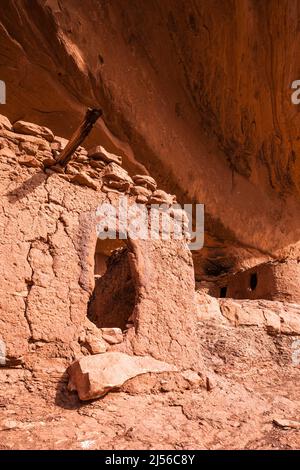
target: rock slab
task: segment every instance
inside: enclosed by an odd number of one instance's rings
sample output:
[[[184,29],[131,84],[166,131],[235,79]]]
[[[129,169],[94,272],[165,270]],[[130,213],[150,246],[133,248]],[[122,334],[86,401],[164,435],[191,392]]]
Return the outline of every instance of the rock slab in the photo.
[[[27,134],[29,135],[41,137],[45,139],[51,143],[54,139],[54,135],[52,131],[46,127],[37,125],[37,124],[32,123],[23,121],[19,121],[15,122],[13,126],[14,131],[23,134]]]
[[[77,391],[80,399],[84,401],[99,398],[105,395],[111,390],[118,389],[128,380],[139,375],[151,372],[153,373],[170,372],[177,370],[175,366],[155,359],[149,356],[130,356],[126,354],[118,352],[107,352],[107,353],[83,357],[77,360],[70,365],[67,371],[70,377],[68,387],[70,391]]]

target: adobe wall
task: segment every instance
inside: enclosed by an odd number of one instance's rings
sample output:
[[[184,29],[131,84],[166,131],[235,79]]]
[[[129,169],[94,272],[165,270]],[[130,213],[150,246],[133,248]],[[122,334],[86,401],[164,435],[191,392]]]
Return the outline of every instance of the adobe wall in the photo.
[[[0,333],[6,344],[8,356],[16,357],[37,351],[46,355],[68,357],[80,353],[80,347],[77,340],[80,328],[85,322],[87,303],[93,288],[93,254],[96,237],[93,218],[97,205],[103,201],[106,195],[89,187],[72,184],[65,179],[69,177],[44,168],[44,163],[52,158],[51,143],[40,136],[25,135],[16,133],[11,130],[1,129],[0,134],[0,149],[1,165],[0,261]],[[98,182],[95,173],[93,179],[96,188]],[[78,154],[79,158],[84,157],[83,149]],[[71,168],[82,163],[74,162]]]
[[[126,194],[131,202],[152,203],[173,203],[174,197],[156,189],[156,182],[148,176],[138,175],[132,178],[121,166],[120,158],[97,148],[88,153],[83,147],[79,149],[64,171],[55,163],[55,159],[67,141],[53,135],[50,130],[30,123],[15,123],[13,127],[5,117],[0,116],[0,178],[1,201],[0,226],[0,335],[6,344],[8,357],[27,357],[38,354],[47,357],[64,357],[70,359],[82,355],[85,346],[89,342],[89,352],[103,352],[111,346],[101,343],[101,334],[95,325],[87,320],[88,303],[94,288],[94,257],[97,238],[95,228],[95,211],[99,204],[105,201],[117,205],[121,194]],[[194,275],[192,258],[185,241],[170,240],[169,242],[136,241],[129,243],[130,263],[136,290],[136,302],[134,312],[134,325],[125,336],[123,348],[134,354],[151,354],[164,360],[168,354],[176,361],[182,363],[188,361],[190,346],[195,343],[196,310],[194,300]]]
[[[226,297],[241,299],[260,299],[284,301],[300,303],[300,264],[295,260],[286,260],[281,262],[280,261],[265,263],[257,266],[228,278],[224,285],[227,285]]]
[[[134,335],[128,334],[127,340],[135,354],[140,355],[150,354],[157,359],[167,360],[186,368],[191,367],[197,370],[202,368],[201,346],[199,342],[197,331],[197,309],[195,301],[195,286],[192,256],[183,241],[168,240],[164,242],[156,241],[131,241],[133,248],[130,257],[133,274],[138,291],[137,301],[133,313],[133,319],[137,328]]]

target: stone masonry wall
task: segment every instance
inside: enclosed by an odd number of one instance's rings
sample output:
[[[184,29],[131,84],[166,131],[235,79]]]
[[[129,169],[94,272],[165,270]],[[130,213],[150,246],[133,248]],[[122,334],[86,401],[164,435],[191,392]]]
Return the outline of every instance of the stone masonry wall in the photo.
[[[250,269],[232,276],[227,280],[228,284],[226,296],[238,299],[261,299],[283,301],[300,303],[300,265],[297,259],[285,259],[287,260],[265,263],[261,264]]]
[[[98,205],[104,201],[117,204],[120,194],[126,194],[131,202],[173,204],[175,197],[157,189],[156,184],[151,176],[137,175],[131,178],[121,166],[121,157],[107,153],[101,146],[88,152],[80,147],[65,170],[55,163],[56,157],[66,144],[66,140],[53,135],[49,129],[20,121],[12,125],[4,116],[0,116],[0,180],[1,202],[0,225],[0,291],[0,336],[6,345],[8,357],[24,360],[30,355],[38,354],[48,357],[77,357],[87,350],[93,353],[103,352],[111,347],[101,338],[101,331],[87,319],[88,302],[94,289],[94,257],[97,238],[95,228],[95,212]],[[151,354],[164,360],[168,351],[172,351],[172,358],[181,362],[194,340],[196,313],[194,298],[194,277],[192,259],[185,242],[173,240],[167,243],[142,241],[128,243],[131,259],[131,265],[136,291],[136,304],[134,314],[134,327],[126,334],[124,345],[132,353]]]

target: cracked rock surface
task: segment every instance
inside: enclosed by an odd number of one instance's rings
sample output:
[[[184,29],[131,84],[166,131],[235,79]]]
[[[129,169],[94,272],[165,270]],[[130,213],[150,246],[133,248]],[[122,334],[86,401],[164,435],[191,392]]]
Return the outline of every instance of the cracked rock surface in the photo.
[[[59,357],[73,359],[82,353],[83,347],[86,353],[104,353],[110,342],[112,346],[133,354],[150,354],[157,359],[164,360],[167,351],[172,363],[184,363],[201,368],[201,358],[189,353],[190,345],[194,340],[196,313],[194,294],[194,276],[192,260],[185,241],[172,239],[166,242],[147,240],[127,240],[128,261],[125,274],[116,272],[107,284],[114,288],[106,296],[113,299],[122,282],[118,280],[121,274],[124,278],[124,290],[128,288],[126,279],[130,272],[133,284],[132,309],[132,326],[120,341],[105,341],[100,330],[88,320],[88,305],[95,286],[94,261],[97,238],[96,229],[96,208],[104,202],[108,202],[117,208],[120,195],[127,195],[130,204],[136,201],[134,181],[119,164],[121,160],[116,157],[113,164],[103,149],[97,155],[97,161],[103,162],[100,168],[91,167],[86,149],[79,147],[65,170],[55,163],[57,149],[66,145],[60,138],[53,136],[49,130],[23,121],[13,127],[7,119],[1,118],[5,126],[0,130],[1,182],[0,247],[2,276],[1,291],[1,334],[5,340],[8,355],[16,358],[35,354],[45,357]],[[102,326],[117,327],[112,310],[108,308],[108,319],[100,312],[105,296],[100,288],[99,293],[100,303],[96,304],[95,320],[102,315]],[[126,187],[102,190],[103,184],[108,184],[107,178],[118,183],[126,182]],[[155,189],[156,183],[152,178],[145,178],[147,182]],[[150,202],[152,192],[149,187],[145,204]],[[123,331],[126,326],[126,318],[122,324]],[[142,176],[136,176],[140,185]],[[191,310],[194,315],[186,317]],[[166,198],[171,196],[162,191]],[[49,158],[55,162],[49,164]],[[94,294],[99,294],[96,287]]]
[[[92,323],[88,318],[88,303],[95,286],[94,261],[96,243],[95,212],[97,205],[104,201],[116,204],[125,193],[132,202],[142,195],[146,205],[152,198],[172,202],[175,197],[157,189],[154,179],[136,175],[131,178],[116,162],[105,171],[110,159],[98,160],[102,153],[97,154],[97,166],[91,165],[85,149],[79,148],[65,172],[55,162],[56,153],[66,143],[55,136],[51,144],[39,134],[45,131],[36,126],[34,136],[13,131],[9,121],[0,116],[0,192],[1,196],[0,229],[0,310],[1,339],[7,347],[7,362],[0,370],[0,449],[147,449],[298,448],[300,444],[299,417],[299,355],[296,347],[300,337],[299,305],[280,301],[217,299],[200,290],[195,294],[193,261],[184,241],[170,240],[166,242],[130,240],[125,249],[112,256],[99,288],[102,293],[112,286],[113,273],[130,272],[135,294],[130,316],[119,326]],[[80,391],[80,377],[76,386],[67,388],[68,376],[66,371],[75,358],[75,364],[103,362],[111,355],[125,359],[126,364],[133,362],[126,374],[118,361],[116,368],[99,371],[97,367],[90,374],[102,383],[88,395]],[[106,392],[109,384],[110,393],[97,401],[84,403],[78,398],[93,398]],[[105,175],[109,174],[109,188],[101,189]],[[117,269],[114,260],[121,262]]]

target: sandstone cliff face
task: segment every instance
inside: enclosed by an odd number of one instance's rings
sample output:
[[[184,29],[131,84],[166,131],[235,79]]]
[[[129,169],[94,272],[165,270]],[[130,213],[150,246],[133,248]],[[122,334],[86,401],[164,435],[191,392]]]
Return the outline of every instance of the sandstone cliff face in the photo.
[[[177,193],[182,202],[197,201],[206,204],[207,253],[213,260],[233,267],[239,258],[267,257],[299,240],[299,167],[297,130],[300,126],[297,106],[291,104],[291,82],[299,78],[298,55],[298,2],[285,3],[246,1],[223,2],[219,1],[183,2],[167,0],[159,4],[151,0],[143,3],[119,1],[112,2],[89,0],[82,2],[43,1],[3,1],[0,26],[1,42],[0,78],[7,82],[8,98],[3,110],[13,121],[21,118],[49,126],[58,134],[67,137],[81,117],[83,106],[94,104],[104,107],[105,123],[99,123],[98,136],[108,148],[126,157],[128,167],[151,172],[165,188]],[[234,245],[245,246],[249,251],[234,253],[227,248]]]

